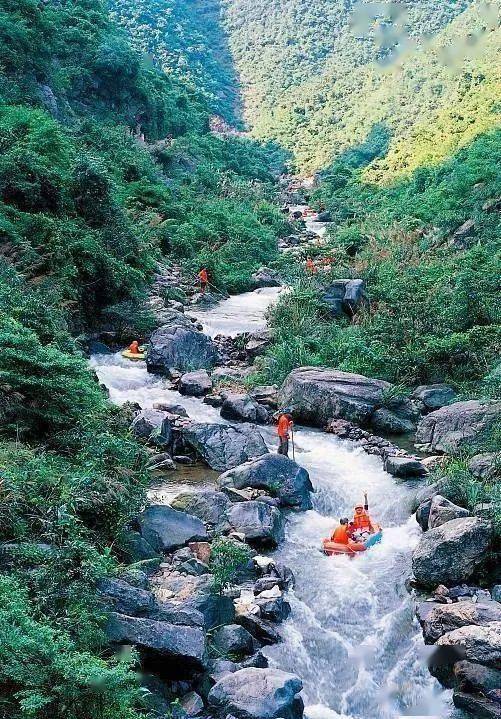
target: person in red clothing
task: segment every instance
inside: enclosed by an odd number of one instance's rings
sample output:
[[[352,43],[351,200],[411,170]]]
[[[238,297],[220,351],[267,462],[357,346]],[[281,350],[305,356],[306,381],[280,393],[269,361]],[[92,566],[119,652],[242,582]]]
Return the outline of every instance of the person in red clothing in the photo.
[[[312,259],[309,255],[306,261],[306,267],[307,271],[311,274],[315,274],[317,272],[317,268]]]
[[[207,268],[202,268],[198,274],[199,280],[200,280],[201,292],[203,294],[205,293],[208,283],[208,273],[206,269]]]
[[[293,426],[292,416],[289,412],[285,411],[279,415],[278,419],[277,432],[279,439],[279,443],[278,454],[288,457],[289,441],[289,433]]]
[[[354,532],[360,537],[366,534],[370,534],[374,532],[374,527],[368,512],[369,507],[368,504],[367,493],[364,493],[364,504],[357,504],[354,509],[353,526]]]
[[[140,350],[138,341],[133,341],[129,346],[129,352],[132,354],[140,354]]]

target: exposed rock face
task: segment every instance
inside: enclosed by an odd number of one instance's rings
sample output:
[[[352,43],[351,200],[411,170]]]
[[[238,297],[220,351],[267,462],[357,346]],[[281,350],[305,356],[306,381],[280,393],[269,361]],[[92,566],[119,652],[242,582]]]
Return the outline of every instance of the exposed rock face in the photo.
[[[414,551],[412,559],[413,572],[417,581],[424,586],[435,586],[439,584],[452,584],[464,581],[473,575],[474,571],[484,558],[485,553],[491,542],[491,525],[489,521],[475,517],[469,517],[452,520],[423,534],[418,545]]]
[[[282,506],[293,507],[303,510],[312,509],[310,492],[314,491],[307,471],[290,459],[282,455],[268,454],[256,460],[242,464],[226,472],[219,477],[219,485],[223,491],[229,488],[241,489],[248,487],[267,490],[272,495],[278,497]]]
[[[153,475],[162,475],[176,470],[176,466],[170,454],[166,452],[164,452],[152,456],[148,461],[147,466],[148,471]]]
[[[447,633],[438,639],[437,645],[442,646],[453,646],[462,648],[466,659],[472,662],[478,663],[497,668],[501,668],[501,621],[494,621],[485,626],[470,625],[462,627]]]
[[[232,505],[228,513],[228,518],[230,523],[234,530],[243,534],[248,542],[252,544],[277,546],[280,541],[284,538],[284,530],[282,517],[280,511],[266,503],[259,501],[248,501]]]
[[[484,481],[491,481],[495,478],[501,478],[501,452],[493,452],[491,453],[478,454],[471,458],[468,464],[468,467],[471,473],[478,479]]]
[[[142,536],[155,550],[168,552],[183,546],[190,541],[207,540],[207,533],[203,522],[199,519],[183,512],[177,511],[166,505],[151,505],[144,510],[139,517],[139,522]]]
[[[182,430],[183,439],[190,445],[211,468],[220,471],[225,471],[251,459],[254,459],[268,453],[268,449],[259,431],[251,425],[243,424],[237,427],[224,424],[194,423]]]
[[[468,715],[477,719],[501,719],[501,705],[499,701],[499,690],[497,690],[496,698],[492,700],[482,695],[474,695],[455,690],[453,694],[453,700],[455,707],[466,711]]]
[[[196,329],[191,321],[179,312],[172,311],[168,321],[153,333],[151,337],[146,362],[148,371],[163,374],[167,374],[172,369],[187,371],[213,367],[217,361],[217,349],[210,338]]]
[[[467,692],[481,692],[487,695],[490,691],[501,689],[501,671],[484,666],[480,664],[476,664],[466,660],[462,660],[454,665],[454,674],[460,689]]]
[[[480,603],[474,603],[470,601],[463,601],[452,604],[443,604],[434,606],[423,622],[423,634],[427,643],[433,643],[446,633],[465,626],[474,625],[485,626],[494,621],[501,622],[501,608],[496,602]]]
[[[278,389],[276,385],[264,385],[255,387],[249,392],[249,396],[256,401],[275,410],[278,405]]]
[[[417,387],[412,394],[412,398],[423,412],[428,412],[436,410],[453,402],[456,396],[456,392],[449,385],[443,384],[432,384],[430,385],[422,385]]]
[[[153,656],[162,663],[162,671],[166,670],[168,662],[170,672],[179,675],[188,674],[194,670],[201,670],[206,666],[207,658],[204,632],[200,628],[174,625],[165,622],[148,619],[125,616],[112,612],[105,629],[109,642],[117,644],[131,644],[137,646],[147,654]]]
[[[171,503],[172,508],[189,514],[198,518],[206,524],[211,525],[217,532],[224,533],[230,528],[226,515],[230,505],[228,497],[222,492],[206,490],[199,492],[184,492],[176,496]]]
[[[282,285],[279,279],[276,271],[266,267],[261,267],[251,276],[256,288],[273,287],[278,287]]]
[[[403,479],[420,477],[426,474],[426,470],[420,461],[414,458],[405,456],[388,456],[385,461],[384,465],[385,471],[392,475]]]
[[[266,349],[270,346],[272,338],[271,333],[269,329],[264,329],[250,335],[245,345],[245,351],[250,358],[254,358],[265,353]]]
[[[179,381],[178,388],[179,392],[184,395],[191,396],[200,397],[209,392],[212,388],[212,381],[206,370],[202,369],[195,371],[186,373],[182,375]]]
[[[269,417],[267,409],[254,400],[247,394],[225,393],[221,409],[221,415],[224,419],[252,423],[266,423]]]
[[[287,377],[279,395],[279,401],[282,406],[292,406],[295,419],[322,427],[333,418],[341,418],[363,424],[367,424],[375,410],[382,405],[385,394],[393,387],[390,383],[380,380],[370,379],[364,376],[325,368],[311,367],[303,367],[292,371]]]
[[[268,620],[251,613],[243,613],[236,616],[236,621],[244,627],[255,637],[262,643],[266,645],[272,645],[280,641],[280,636],[277,631],[274,624]]]
[[[469,511],[451,502],[441,495],[437,494],[431,500],[429,516],[428,521],[428,525],[430,529],[438,527],[451,520],[470,516],[469,515]]]
[[[211,689],[208,699],[210,706],[222,716],[232,715],[237,719],[301,719],[303,712],[303,701],[297,696],[302,688],[302,681],[294,675],[275,669],[269,669],[246,668],[225,676]]]
[[[388,434],[402,434],[414,432],[416,425],[416,418],[411,413],[407,413],[403,416],[393,412],[389,409],[385,407],[376,410],[371,417],[371,425],[376,431]]]
[[[495,421],[501,417],[501,401],[483,402],[476,400],[471,400],[452,404],[430,413],[419,422],[416,435],[416,443],[424,446],[427,450],[435,452],[453,452],[477,439],[480,435],[493,425]]]
[[[234,624],[221,627],[213,636],[212,641],[217,650],[224,656],[231,654],[239,655],[252,653],[254,644],[253,638],[249,632],[242,626]]]
[[[416,520],[423,530],[423,531],[427,531],[429,527],[428,525],[432,499],[428,499],[420,504],[416,510]]]

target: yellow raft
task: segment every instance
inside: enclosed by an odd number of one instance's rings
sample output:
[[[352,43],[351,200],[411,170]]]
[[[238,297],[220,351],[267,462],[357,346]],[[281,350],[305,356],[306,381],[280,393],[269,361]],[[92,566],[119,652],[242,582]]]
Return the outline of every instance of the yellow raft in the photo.
[[[145,360],[146,356],[146,352],[145,351],[137,353],[132,353],[129,349],[125,349],[121,353],[123,357],[134,361]]]

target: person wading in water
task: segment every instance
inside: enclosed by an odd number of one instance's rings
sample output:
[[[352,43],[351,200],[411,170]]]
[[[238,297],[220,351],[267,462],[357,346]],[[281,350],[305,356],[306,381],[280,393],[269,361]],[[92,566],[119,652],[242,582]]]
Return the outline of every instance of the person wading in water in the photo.
[[[283,410],[278,416],[277,432],[279,439],[279,444],[278,453],[288,457],[289,443],[289,433],[293,427],[292,414],[287,410]]]

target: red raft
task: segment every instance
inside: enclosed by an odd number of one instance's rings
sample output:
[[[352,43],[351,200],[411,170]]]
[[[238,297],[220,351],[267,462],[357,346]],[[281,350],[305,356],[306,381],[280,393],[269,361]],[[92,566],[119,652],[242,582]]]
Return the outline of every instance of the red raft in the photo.
[[[323,551],[326,555],[331,556],[345,554],[350,556],[354,556],[359,552],[364,552],[375,544],[381,541],[382,535],[382,528],[378,525],[374,525],[375,532],[364,542],[358,542],[350,540],[348,545],[334,542],[327,538],[323,539]]]

